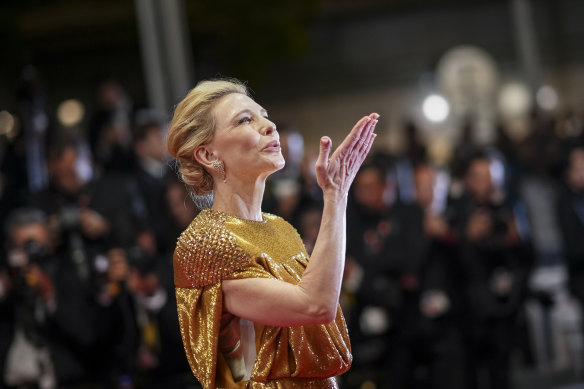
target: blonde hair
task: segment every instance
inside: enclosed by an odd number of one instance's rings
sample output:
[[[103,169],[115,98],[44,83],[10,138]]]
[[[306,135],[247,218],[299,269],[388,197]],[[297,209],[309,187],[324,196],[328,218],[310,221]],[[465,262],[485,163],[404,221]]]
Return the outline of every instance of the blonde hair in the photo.
[[[207,144],[212,140],[215,133],[215,118],[211,111],[218,100],[228,94],[237,93],[249,95],[247,87],[236,79],[206,80],[198,83],[176,107],[168,131],[167,146],[169,153],[178,161],[178,174],[193,194],[200,196],[209,195],[213,189],[213,178],[194,157],[194,151],[198,146]]]

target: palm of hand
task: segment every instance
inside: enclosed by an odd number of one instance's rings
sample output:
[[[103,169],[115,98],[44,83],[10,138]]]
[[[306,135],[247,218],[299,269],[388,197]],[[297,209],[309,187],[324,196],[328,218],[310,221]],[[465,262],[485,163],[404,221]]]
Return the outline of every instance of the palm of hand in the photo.
[[[346,195],[355,176],[370,150],[376,135],[373,131],[378,121],[379,115],[374,112],[368,116],[364,117],[358,121],[351,131],[332,155],[328,158],[331,148],[331,140],[327,137],[321,138],[320,150],[316,165],[316,178],[318,184],[324,192],[333,192],[340,195]]]

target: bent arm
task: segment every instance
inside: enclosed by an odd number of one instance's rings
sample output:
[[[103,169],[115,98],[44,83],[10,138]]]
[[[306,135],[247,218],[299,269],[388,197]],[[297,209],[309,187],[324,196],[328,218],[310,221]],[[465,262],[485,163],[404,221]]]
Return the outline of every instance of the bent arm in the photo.
[[[274,279],[252,278],[236,280],[226,280],[222,282],[225,309],[233,315],[266,325],[279,326],[295,326],[330,323],[335,318],[341,285],[345,254],[345,218],[346,198],[335,200],[325,200],[322,221],[319,233],[311,258],[299,284],[295,285]]]
[[[346,210],[348,189],[355,175],[370,149],[375,137],[373,131],[377,122],[378,114],[373,114],[360,120],[329,160],[331,141],[326,137],[321,140],[321,148],[316,167],[318,185],[323,189],[324,203],[323,214],[319,234],[308,265],[299,283],[295,285],[277,280],[253,278],[237,280],[225,280],[222,284],[225,309],[234,315],[262,324],[278,326],[293,326],[329,323],[335,319],[341,286],[344,267],[346,239]]]

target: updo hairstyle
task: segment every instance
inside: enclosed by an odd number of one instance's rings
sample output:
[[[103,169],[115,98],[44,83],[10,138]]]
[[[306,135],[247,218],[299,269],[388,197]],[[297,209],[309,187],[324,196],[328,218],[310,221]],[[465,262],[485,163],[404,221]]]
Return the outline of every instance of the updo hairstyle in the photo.
[[[211,80],[199,82],[176,107],[172,120],[169,126],[167,144],[169,154],[177,159],[179,176],[193,194],[200,196],[209,195],[213,189],[213,178],[195,158],[194,153],[198,146],[208,144],[213,139],[215,132],[215,118],[212,112],[213,107],[219,99],[229,94],[238,93],[250,96],[247,87],[239,81],[234,79],[223,79],[221,80]]]

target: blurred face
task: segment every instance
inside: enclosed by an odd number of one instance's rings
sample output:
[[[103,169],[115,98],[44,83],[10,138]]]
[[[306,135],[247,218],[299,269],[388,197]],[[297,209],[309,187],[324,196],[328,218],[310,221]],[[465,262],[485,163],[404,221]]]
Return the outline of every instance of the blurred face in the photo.
[[[415,175],[416,199],[418,203],[422,208],[426,208],[430,207],[433,201],[434,197],[434,184],[435,176],[434,172],[431,168],[427,167],[421,167],[416,170]]]
[[[475,199],[480,202],[487,202],[489,199],[493,189],[492,181],[490,171],[490,164],[488,160],[479,159],[472,162],[466,177],[466,185],[468,190]]]
[[[180,227],[186,228],[196,215],[196,210],[193,202],[187,199],[188,195],[183,185],[174,183],[167,188],[166,198],[169,210],[173,218]]]
[[[61,191],[70,194],[76,193],[83,185],[82,181],[76,169],[77,153],[75,149],[72,147],[65,150],[63,154],[59,157],[56,157],[51,160],[49,169],[54,183]]]
[[[361,205],[370,210],[381,210],[385,207],[384,194],[387,186],[384,179],[376,169],[369,168],[358,173],[354,183],[354,195],[357,202]]]
[[[213,112],[216,122],[216,131],[212,142],[207,145],[209,150],[218,159],[223,161],[227,177],[234,176],[243,179],[254,180],[261,176],[266,176],[284,167],[284,159],[281,153],[278,133],[274,124],[268,118],[266,110],[246,95],[236,93],[232,93],[220,99],[214,107]]]
[[[16,227],[11,231],[11,239],[10,243],[12,247],[7,257],[8,263],[13,267],[23,267],[30,264],[30,259],[26,253],[26,244],[31,241],[44,248],[45,254],[52,252],[53,247],[49,230],[46,224],[38,222]]]
[[[160,161],[164,160],[165,154],[165,148],[162,133],[160,129],[156,127],[152,127],[148,132],[146,136],[141,140],[137,142],[136,148],[136,152],[139,156],[144,157],[148,157]]]
[[[99,88],[97,93],[97,97],[99,102],[104,108],[111,109],[115,108],[122,97],[122,91],[120,85],[115,82],[110,80],[103,83]]]
[[[12,232],[12,245],[16,248],[23,248],[28,241],[33,241],[43,246],[47,247],[51,247],[51,241],[49,232],[48,228],[45,224],[41,223],[32,223],[27,225],[16,227]]]

